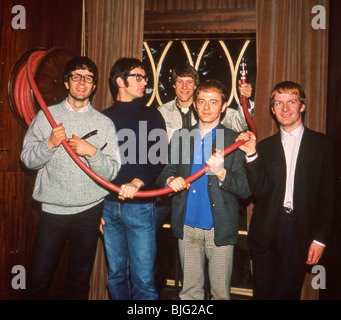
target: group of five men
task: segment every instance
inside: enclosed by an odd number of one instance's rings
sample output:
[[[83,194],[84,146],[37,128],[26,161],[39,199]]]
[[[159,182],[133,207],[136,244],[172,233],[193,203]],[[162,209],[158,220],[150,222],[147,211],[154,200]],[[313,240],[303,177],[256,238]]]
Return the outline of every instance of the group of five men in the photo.
[[[112,106],[101,113],[92,108],[91,99],[96,87],[98,73],[95,64],[85,56],[68,61],[64,74],[64,84],[69,93],[65,101],[49,108],[58,126],[52,129],[42,111],[37,114],[25,137],[21,159],[28,168],[38,170],[33,196],[42,206],[25,295],[25,299],[42,299],[46,297],[51,279],[66,239],[70,240],[69,268],[66,299],[88,299],[89,282],[96,250],[99,224],[104,236],[105,251],[108,262],[108,289],[111,299],[156,300],[158,296],[154,281],[154,265],[156,254],[156,230],[164,216],[157,217],[156,198],[135,197],[136,192],[168,187],[174,190],[165,206],[171,208],[171,224],[175,237],[179,239],[179,252],[183,275],[180,299],[204,299],[205,258],[207,259],[211,299],[229,299],[234,246],[237,242],[238,232],[239,198],[255,197],[255,207],[251,222],[248,240],[253,261],[254,295],[255,299],[298,299],[304,276],[305,264],[317,264],[327,240],[332,217],[334,168],[332,143],[323,135],[303,127],[302,115],[306,108],[303,88],[294,82],[284,82],[274,87],[271,99],[271,111],[280,127],[281,132],[257,144],[255,135],[249,131],[241,107],[237,110],[227,107],[227,90],[219,81],[210,80],[200,83],[197,71],[189,65],[178,66],[173,71],[173,83],[176,99],[156,109],[144,106],[138,99],[144,96],[147,79],[144,67],[140,60],[132,58],[119,58],[111,69],[109,83],[114,101]],[[98,184],[76,165],[61,145],[64,140],[93,171],[121,188],[118,193],[110,192]],[[223,158],[221,151],[240,139],[245,143],[238,149]],[[207,164],[209,168],[208,172],[190,184],[185,180]],[[154,161],[148,155],[155,147],[169,144],[168,153],[159,150],[158,161]],[[250,98],[252,90],[251,85],[239,83],[240,94]],[[287,146],[288,136],[294,136],[293,145]],[[149,139],[155,132],[165,132],[154,139]],[[127,153],[134,153],[127,162]],[[250,113],[254,107],[251,101]]]

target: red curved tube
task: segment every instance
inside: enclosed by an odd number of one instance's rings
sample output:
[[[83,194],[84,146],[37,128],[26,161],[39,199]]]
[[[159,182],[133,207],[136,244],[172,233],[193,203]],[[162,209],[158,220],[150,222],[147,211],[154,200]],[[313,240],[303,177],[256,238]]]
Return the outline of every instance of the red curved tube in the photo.
[[[22,82],[22,79],[21,81],[24,71],[24,67],[18,74],[15,85],[14,90],[14,98],[16,106],[17,106],[17,110],[20,116],[23,117],[23,111],[21,107],[20,98],[19,96],[21,91],[20,92],[20,88],[19,88]]]
[[[242,106],[244,114],[245,117],[247,122],[251,129],[254,133],[256,136],[257,130],[252,119],[251,119],[250,115],[248,111],[247,105],[247,101],[245,96],[242,96]],[[245,84],[246,82],[246,75],[247,71],[245,69],[246,65],[243,57],[243,60],[241,66],[241,80],[242,84]]]
[[[34,118],[36,114],[35,110],[34,109],[32,98],[29,81],[28,83],[27,78],[28,80],[27,73],[25,76],[25,84],[24,89],[26,93],[26,97],[25,100],[27,104],[26,106],[30,120],[30,124]],[[44,51],[37,51],[33,61],[32,62],[32,69],[34,70],[37,65],[39,61],[46,52]]]
[[[36,114],[33,106],[31,92],[28,80],[27,73],[27,68],[25,65],[18,73],[14,88],[14,97],[17,108],[19,114],[25,121],[28,126],[30,125]],[[34,56],[34,60],[32,62],[32,69],[34,69],[37,64],[42,56],[46,51],[40,51]]]
[[[62,143],[63,146],[72,158],[80,168],[92,178],[102,185],[110,190],[114,191],[118,193],[121,188],[107,181],[98,175],[94,172],[87,166],[84,163],[72,149],[65,140]],[[29,58],[27,64],[27,76],[32,89],[45,115],[53,128],[55,128],[57,125],[51,114],[38,89],[33,77],[32,62],[39,53],[35,52]],[[150,191],[139,191],[134,195],[137,197],[153,197],[163,195],[174,191],[169,187]],[[196,173],[185,180],[188,184],[192,182],[201,176],[209,170],[209,166],[206,165]],[[241,145],[245,143],[244,141],[239,141],[234,143],[228,147],[223,151],[223,155],[225,156],[235,150]],[[243,105],[243,108],[245,115],[249,113],[248,112],[245,102],[246,112]],[[253,123],[250,117],[247,120],[249,124]]]

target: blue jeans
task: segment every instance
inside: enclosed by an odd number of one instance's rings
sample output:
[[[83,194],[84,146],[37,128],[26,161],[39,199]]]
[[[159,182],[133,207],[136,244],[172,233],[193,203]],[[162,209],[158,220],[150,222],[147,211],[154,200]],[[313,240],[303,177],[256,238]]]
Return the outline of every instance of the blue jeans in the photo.
[[[156,253],[156,212],[154,203],[123,203],[104,200],[103,218],[105,221],[103,228],[105,249],[108,261],[108,288],[111,299],[116,300],[130,300],[131,298],[135,300],[158,300],[158,295],[154,283],[154,274],[153,270]]]
[[[166,196],[157,197],[156,200],[156,230],[158,231],[160,227],[162,227],[164,221],[166,217],[170,214],[171,210],[171,202],[170,198],[166,195]]]

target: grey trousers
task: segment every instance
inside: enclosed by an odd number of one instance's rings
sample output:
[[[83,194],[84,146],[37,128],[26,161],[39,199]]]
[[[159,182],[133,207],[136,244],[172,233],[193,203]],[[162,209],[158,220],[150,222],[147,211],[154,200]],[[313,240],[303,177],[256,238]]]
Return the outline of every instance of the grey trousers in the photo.
[[[234,245],[215,246],[214,241],[214,229],[206,230],[195,228],[184,225],[184,238],[179,240],[179,251],[183,275],[182,291],[180,293],[180,300],[204,300],[204,280],[205,274],[204,270],[205,262],[205,257],[207,257],[208,263],[208,273],[212,300],[226,300],[230,299],[230,289],[232,269]]]

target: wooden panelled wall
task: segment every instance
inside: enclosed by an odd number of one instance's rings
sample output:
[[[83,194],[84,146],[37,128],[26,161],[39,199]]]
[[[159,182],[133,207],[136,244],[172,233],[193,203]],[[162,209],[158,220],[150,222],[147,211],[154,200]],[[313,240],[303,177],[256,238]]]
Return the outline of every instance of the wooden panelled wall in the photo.
[[[23,140],[26,130],[15,118],[10,107],[7,92],[7,85],[11,71],[16,62],[23,54],[32,49],[41,48],[51,49],[57,47],[70,49],[74,54],[81,55],[82,0],[55,0],[51,1],[41,0],[7,0],[0,3],[1,44],[0,51],[1,70],[0,104],[0,148],[9,150],[0,152],[0,244],[1,248],[0,265],[0,299],[19,299],[21,290],[13,290],[11,283],[13,278],[16,274],[12,274],[12,268],[17,265],[24,266],[27,271],[32,248],[38,215],[35,203],[31,201],[34,182],[34,173],[26,171],[20,163],[20,154]],[[14,29],[11,23],[17,12],[12,13],[12,8],[16,5],[21,5],[25,10],[25,29]],[[65,265],[56,274],[52,291],[56,293],[61,289],[65,275]]]
[[[152,11],[187,10],[207,10],[236,9],[248,9],[256,7],[256,0],[202,0],[185,0],[187,1],[179,0],[145,0],[145,12]]]
[[[256,0],[245,0],[241,1],[227,0],[213,0],[209,1],[203,0],[191,0],[187,1],[175,0],[171,1],[167,0],[145,0],[145,23],[144,32],[147,37],[156,37],[160,34],[163,38],[170,34],[175,35],[180,38],[188,35],[193,36],[193,34],[211,34],[242,33],[244,34],[256,32]]]

